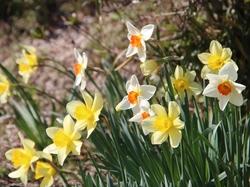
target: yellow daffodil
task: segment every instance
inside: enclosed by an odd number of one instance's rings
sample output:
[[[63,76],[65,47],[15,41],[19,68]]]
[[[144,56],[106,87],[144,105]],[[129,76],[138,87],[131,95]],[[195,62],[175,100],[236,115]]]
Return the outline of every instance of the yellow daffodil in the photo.
[[[160,66],[161,65],[154,60],[146,60],[146,61],[141,63],[140,67],[142,72],[144,76],[147,76],[152,75],[156,73]]]
[[[25,83],[27,83],[30,76],[37,68],[38,62],[36,53],[36,49],[34,47],[28,46],[24,46],[24,49],[22,51],[22,56],[18,59],[17,60],[18,67],[19,71],[19,73],[23,78]]]
[[[35,171],[35,179],[37,180],[43,178],[40,184],[40,187],[48,187],[52,186],[52,185],[54,181],[53,177],[55,176],[56,172],[55,168],[49,163],[47,162],[42,161],[38,161],[36,162]]]
[[[103,107],[103,101],[102,97],[100,93],[96,93],[94,99],[86,92],[85,91],[81,93],[85,102],[86,103],[84,103],[80,101],[72,101],[67,104],[66,108],[68,113],[77,121],[76,123],[76,127],[81,130],[83,130],[87,127],[87,139],[96,127],[97,121],[99,120],[99,116],[101,111]]]
[[[118,111],[121,110],[125,110],[133,108],[137,106],[138,106],[140,100],[149,100],[154,94],[156,90],[156,87],[152,85],[140,85],[136,75],[132,75],[130,79],[127,81],[126,86],[127,95],[123,98],[121,102],[116,106],[116,110]]]
[[[155,114],[156,115],[143,122],[144,129],[145,128],[148,132],[152,132],[151,141],[152,144],[162,144],[169,136],[170,141],[170,145],[174,148],[178,147],[179,144],[181,140],[182,135],[181,131],[184,127],[184,122],[179,119],[180,111],[180,109],[177,103],[173,101],[170,101],[168,105],[168,114],[166,111],[164,107],[158,104],[155,104],[151,106],[152,109]]]
[[[8,80],[4,75],[0,74],[0,103],[5,103],[7,102],[7,98],[10,94],[9,88],[10,90],[10,84]]]
[[[209,53],[205,52],[205,53],[198,54],[198,57],[201,62],[205,65],[202,70],[201,76],[203,77],[201,78],[205,78],[206,74],[209,73],[215,73],[217,74],[220,69],[226,64],[230,62],[232,62],[237,72],[238,68],[235,62],[231,59],[232,55],[232,52],[230,48],[223,48],[221,44],[218,41],[214,40],[210,42]]]
[[[77,49],[74,49],[74,51],[75,57],[77,61],[74,65],[73,67],[74,73],[76,77],[75,81],[75,85],[78,86],[81,84],[80,89],[83,90],[84,90],[86,86],[86,82],[85,71],[87,67],[88,61],[88,59],[85,53],[82,53],[82,56]]]
[[[46,153],[57,154],[58,158],[58,161],[60,165],[64,165],[63,164],[66,158],[71,152],[75,155],[80,155],[81,147],[82,146],[82,142],[80,141],[81,135],[74,122],[70,115],[68,115],[64,118],[63,123],[63,128],[55,127],[50,127],[46,129],[46,132],[48,136],[52,139],[53,143],[47,146],[43,151]]]
[[[234,82],[236,81],[238,77],[237,72],[234,67],[234,64],[230,63],[228,63],[220,70],[218,75],[212,74],[207,74],[207,77],[209,81],[209,83],[203,92],[203,95],[216,98],[219,100],[219,108],[223,111],[225,108],[228,102],[229,102],[237,106],[241,106],[243,103],[243,98],[241,92],[246,88],[244,85]]]
[[[146,46],[145,41],[149,40],[151,37],[153,33],[154,29],[154,25],[152,24],[147,25],[142,28],[141,31],[129,22],[127,20],[126,24],[128,31],[128,38],[130,42],[126,53],[126,57],[129,57],[137,53],[140,61],[143,62],[146,60]]]
[[[17,170],[14,170],[16,171],[10,173],[9,176],[11,178],[20,178],[22,182],[26,185],[28,180],[28,171],[32,164],[33,163],[38,160],[40,156],[38,152],[34,149],[35,143],[32,141],[28,139],[24,139],[20,136],[23,147],[24,148],[17,148],[11,149],[5,153],[6,158],[11,161],[13,165]]]
[[[174,88],[177,94],[177,96],[179,95],[182,99],[185,95],[185,92],[187,92],[188,96],[200,94],[202,90],[201,85],[195,82],[194,81],[196,75],[195,71],[189,71],[187,70],[184,74],[182,67],[178,66],[177,66],[175,70],[174,77],[171,77],[171,80]]]

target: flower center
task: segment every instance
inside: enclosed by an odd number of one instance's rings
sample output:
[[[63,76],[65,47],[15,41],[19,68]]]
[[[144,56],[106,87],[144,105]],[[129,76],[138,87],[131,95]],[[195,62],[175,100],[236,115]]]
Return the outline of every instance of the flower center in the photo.
[[[151,115],[147,112],[142,112],[141,115],[143,120],[144,120],[150,116]]]
[[[139,94],[137,93],[138,92],[132,91],[128,93],[128,101],[132,104],[136,104],[138,99]]]
[[[141,45],[141,35],[132,35],[130,39],[130,44],[134,47],[141,47],[142,43]]]
[[[221,60],[220,56],[216,55],[211,55],[208,60],[208,67],[212,70],[218,70],[223,66],[225,62],[222,60]]]
[[[11,159],[13,164],[15,168],[22,166],[24,166],[28,167],[32,158],[32,155],[26,151],[22,149],[18,148],[14,150],[12,154],[12,159]]]
[[[58,147],[65,147],[71,145],[72,141],[71,137],[66,134],[62,129],[61,129],[57,131],[54,136],[53,140],[54,144]]]
[[[223,82],[217,86],[218,91],[223,95],[226,96],[231,93],[233,88],[230,82],[228,81],[224,81],[226,82]]]
[[[184,92],[184,90],[187,90],[189,85],[187,81],[184,79],[176,79],[174,82],[174,86],[177,92]]]
[[[75,63],[73,66],[74,73],[76,76],[80,74],[82,69],[82,65],[79,63]]]
[[[154,122],[154,127],[156,131],[159,131],[164,132],[170,129],[173,125],[173,123],[171,119],[165,116],[160,116],[156,117],[156,118]]]

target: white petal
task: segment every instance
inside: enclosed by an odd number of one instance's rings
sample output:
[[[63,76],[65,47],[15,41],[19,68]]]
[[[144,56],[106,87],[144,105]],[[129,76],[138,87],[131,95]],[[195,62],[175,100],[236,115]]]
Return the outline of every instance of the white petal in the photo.
[[[238,93],[235,91],[231,94],[229,101],[229,102],[233,104],[233,105],[240,106],[243,104],[243,99],[242,94]]]
[[[204,65],[201,71],[201,76],[203,79],[207,79],[207,73],[208,75],[211,71],[208,67],[207,65]]]
[[[234,86],[237,92],[240,93],[246,88],[246,86],[235,82],[232,82],[232,83]]]
[[[238,76],[237,71],[236,71],[233,63],[229,62],[230,63],[226,63],[221,69],[220,68],[219,75],[228,75],[229,79],[233,81],[237,80]]]
[[[203,94],[204,95],[208,97],[218,97],[218,93],[217,86],[213,84],[208,84],[210,85],[206,85],[208,86],[204,89]]]
[[[138,52],[137,48],[132,46],[133,45],[129,45],[126,53],[126,57],[129,57],[137,53]]]
[[[79,86],[82,80],[82,78],[81,74],[80,74],[76,76],[75,82],[75,86]]]
[[[146,60],[146,49],[143,49],[143,47],[139,47],[141,48],[138,48],[138,55],[139,59],[141,62],[145,62]],[[143,44],[143,41],[142,42]]]
[[[147,111],[150,109],[150,105],[148,101],[146,100],[140,100],[139,105],[139,107],[142,109],[140,110]]]
[[[219,101],[219,107],[223,112],[228,102],[230,97],[228,96],[223,96],[221,95],[218,97]]]
[[[153,104],[151,107],[153,111],[156,115],[162,116],[166,116],[166,111],[164,107],[158,104]]]
[[[179,146],[181,139],[182,135],[180,130],[173,128],[171,130],[170,128],[169,135],[170,139],[170,143],[171,147],[175,148]]]
[[[132,75],[130,79],[127,81],[126,86],[127,93],[131,92],[132,91],[137,91],[135,92],[139,91],[140,85],[138,80],[136,76],[137,75]]]
[[[215,54],[220,56],[222,53],[222,46],[218,41],[214,40],[213,41],[212,40],[210,44],[209,51],[213,54]]]
[[[75,151],[74,149],[72,153],[75,155],[80,155],[81,151],[82,142],[80,141],[74,141],[73,143],[75,147]]]
[[[97,124],[96,123],[90,126],[87,126],[87,138],[89,138],[89,137],[92,133],[96,127]]]
[[[82,61],[83,65],[83,69],[84,71],[87,67],[88,63],[88,59],[86,53],[83,52],[82,55],[83,63]]]
[[[78,63],[81,63],[82,61],[82,57],[79,52],[76,48],[74,48],[74,52],[75,58],[76,58]]]
[[[131,122],[135,122],[139,123],[143,120],[142,119],[141,113],[137,113],[137,114],[133,116],[133,117],[128,120]]]
[[[85,78],[86,77],[82,77],[80,89],[82,91],[86,88],[86,84],[87,82]]]
[[[152,24],[150,24],[145,26],[141,29],[141,33],[143,37],[143,40],[146,41],[150,39],[153,33],[154,29],[154,25]]]
[[[154,132],[151,137],[151,143],[155,145],[162,144],[165,140],[166,142],[166,140],[168,136],[168,134],[164,132],[156,131],[158,132]]]
[[[133,35],[137,35],[141,33],[140,32],[134,25],[131,25],[133,24],[128,21],[126,23],[126,24],[129,34]]]
[[[130,104],[128,100],[128,96],[125,96],[121,102],[117,105],[115,109],[116,109],[116,111],[122,110],[126,110],[131,108],[135,105]]]
[[[141,97],[146,100],[149,100],[154,94],[156,90],[156,87],[151,85],[141,85]]]

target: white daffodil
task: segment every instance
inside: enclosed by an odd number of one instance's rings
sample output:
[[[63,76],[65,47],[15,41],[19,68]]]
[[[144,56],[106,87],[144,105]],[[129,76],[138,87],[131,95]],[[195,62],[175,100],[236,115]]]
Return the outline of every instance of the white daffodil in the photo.
[[[75,82],[75,86],[79,86],[81,83],[80,89],[83,90],[84,90],[86,86],[86,82],[85,71],[87,67],[88,61],[88,57],[87,59],[86,53],[84,53],[83,51],[82,56],[76,48],[74,48],[74,54],[77,61],[74,65],[73,67],[74,73],[76,77]]]
[[[238,71],[238,67],[235,62],[231,59],[232,55],[232,52],[230,48],[223,48],[221,44],[217,41],[216,40],[212,40],[210,44],[209,51],[209,53],[207,52],[202,53],[198,54],[198,57],[200,61],[204,64],[204,66],[201,72],[201,76],[202,78],[206,78],[206,74],[211,73],[215,73],[217,74],[222,67],[226,64],[230,62],[231,63],[233,63],[235,69]]]
[[[80,142],[81,135],[73,120],[70,116],[71,115],[68,115],[64,118],[63,123],[63,128],[55,127],[50,127],[46,129],[46,132],[48,136],[52,139],[53,143],[47,146],[43,151],[46,153],[57,154],[59,163],[61,165],[63,165],[64,161],[71,151],[74,155],[80,155],[81,148],[82,144],[81,140]]]
[[[229,102],[237,106],[241,106],[243,103],[243,98],[241,92],[246,88],[244,85],[234,82],[237,80],[238,76],[233,63],[226,63],[228,64],[224,65],[222,69],[220,70],[218,75],[214,74],[207,74],[207,77],[209,81],[209,83],[203,92],[203,95],[210,97],[218,98],[219,102],[219,106],[222,111],[224,110],[228,102]]]
[[[154,94],[156,90],[156,87],[151,85],[140,85],[136,76],[135,75],[131,75],[133,76],[127,81],[126,86],[126,90],[128,95],[124,97],[122,101],[116,106],[116,110],[125,110],[133,108],[138,105],[140,100],[149,100]]]
[[[129,22],[127,20],[126,24],[128,31],[128,38],[130,42],[126,53],[126,57],[129,57],[137,53],[140,61],[143,62],[146,60],[146,46],[145,41],[149,40],[151,37],[153,33],[154,29],[154,25],[152,24],[147,25],[142,28],[141,31],[139,30]]]
[[[133,109],[134,116],[128,120],[131,122],[133,122],[140,123],[140,124],[147,119],[155,115],[154,114],[154,113],[150,107],[150,106],[149,102],[145,100],[141,100],[138,106],[134,108]],[[146,135],[150,132],[148,131],[147,130],[143,128],[143,127],[142,125],[142,129],[145,135]]]

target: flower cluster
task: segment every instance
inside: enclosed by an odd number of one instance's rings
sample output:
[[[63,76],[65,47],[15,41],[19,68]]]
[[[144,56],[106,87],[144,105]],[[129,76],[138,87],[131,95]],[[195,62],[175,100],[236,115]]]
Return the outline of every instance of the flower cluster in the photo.
[[[171,91],[174,97],[169,100],[165,98],[166,104],[159,104],[159,98],[154,99],[158,88],[154,85],[144,84],[140,84],[136,75],[132,75],[125,85],[126,93],[122,100],[115,107],[116,111],[127,110],[131,109],[134,115],[128,120],[131,122],[139,123],[144,134],[150,136],[152,144],[157,145],[169,141],[171,148],[176,148],[180,145],[182,137],[182,131],[185,125],[180,107],[183,102],[183,98],[189,99],[203,93],[204,96],[216,98],[219,100],[219,108],[224,111],[228,102],[240,107],[243,103],[242,91],[245,89],[245,86],[236,82],[238,76],[237,72],[238,68],[235,62],[231,59],[232,53],[229,48],[223,48],[221,44],[217,41],[211,41],[209,49],[209,53],[205,52],[198,55],[199,60],[204,64],[201,75],[205,82],[209,82],[203,91],[201,85],[196,80],[196,72],[177,65],[172,76],[168,75],[169,86],[173,88]],[[65,164],[65,160],[70,154],[77,155],[81,155],[82,137],[89,138],[95,129],[101,113],[104,103],[101,93],[97,92],[92,97],[86,88],[87,81],[85,71],[87,70],[88,60],[86,53],[81,53],[75,48],[74,53],[76,61],[73,65],[73,70],[75,77],[75,81],[74,85],[79,88],[83,100],[73,100],[68,102],[66,106],[67,115],[65,116],[61,127],[47,127],[46,132],[52,143],[46,147],[41,151],[35,150],[35,143],[28,139],[24,139],[20,136],[23,148],[15,148],[6,152],[6,158],[12,162],[13,166],[16,170],[10,173],[8,177],[15,178],[20,178],[23,183],[27,184],[29,170],[33,171],[35,179],[39,180],[42,179],[40,186],[50,187],[53,183],[54,177],[60,171],[56,163],[61,167]],[[161,79],[157,74],[162,65],[158,62],[154,60],[146,60],[146,43],[152,36],[154,29],[154,25],[150,24],[145,26],[139,30],[129,22],[126,22],[128,33],[129,45],[126,53],[126,57],[130,57],[137,53],[141,63],[140,67],[144,76],[152,75]],[[27,83],[30,76],[36,69],[38,64],[38,59],[36,53],[36,48],[25,46],[23,50],[22,55],[17,61],[19,69],[19,74],[23,76],[25,82]],[[5,103],[10,93],[10,83],[4,75],[0,75],[0,102]],[[52,158],[51,154],[57,156],[57,162]]]

